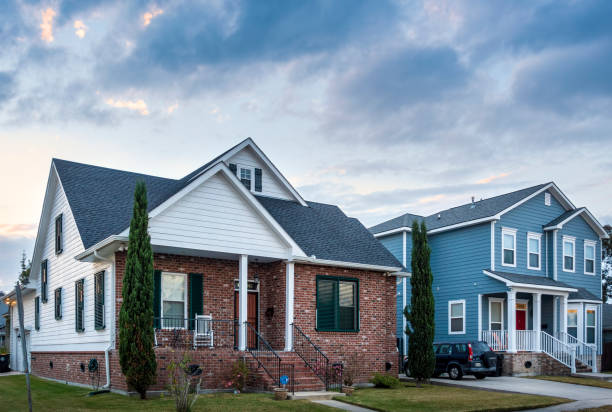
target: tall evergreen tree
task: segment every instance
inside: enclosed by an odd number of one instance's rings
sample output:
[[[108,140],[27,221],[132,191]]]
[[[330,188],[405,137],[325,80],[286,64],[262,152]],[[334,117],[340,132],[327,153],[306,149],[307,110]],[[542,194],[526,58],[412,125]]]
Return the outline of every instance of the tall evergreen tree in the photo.
[[[122,373],[126,376],[127,384],[140,394],[141,399],[145,399],[148,387],[155,382],[157,365],[154,350],[154,335],[153,324],[154,320],[153,303],[154,296],[153,267],[153,255],[148,228],[147,197],[145,182],[138,182],[135,187],[133,213],[130,228],[128,248],[122,287],[123,302],[121,307],[119,319],[119,354]]]
[[[27,259],[25,252],[26,251],[22,251],[22,256],[20,262],[20,266],[19,281],[22,285],[26,285],[29,283],[29,279],[31,268],[31,261]]]
[[[408,366],[411,376],[415,378],[419,387],[422,382],[427,382],[433,374],[435,366],[435,355],[433,350],[434,330],[434,300],[432,288],[433,277],[430,265],[430,255],[431,251],[428,245],[426,224],[422,222],[420,226],[414,221],[412,227],[412,239],[413,245],[411,266],[412,272],[411,281],[411,305],[403,310],[407,321],[406,332],[409,338],[408,355]]]

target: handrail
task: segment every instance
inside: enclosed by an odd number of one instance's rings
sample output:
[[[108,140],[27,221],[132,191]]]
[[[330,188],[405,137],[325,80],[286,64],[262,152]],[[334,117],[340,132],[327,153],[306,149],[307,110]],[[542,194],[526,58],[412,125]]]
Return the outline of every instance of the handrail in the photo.
[[[575,352],[575,348],[565,343],[549,334],[544,331],[540,331],[541,345],[541,349],[542,351],[566,366],[569,366],[572,374],[576,372],[576,367],[575,363],[576,357]]]
[[[256,339],[255,347],[246,349],[263,369],[274,382],[276,385],[281,386],[280,378],[281,374],[281,367],[282,359],[272,347],[258,332],[254,327],[247,322],[245,322],[246,327],[253,333]]]
[[[596,345],[587,343],[580,340],[568,333],[563,331],[558,331],[557,333],[558,339],[567,344],[575,346],[576,350],[576,357],[579,361],[585,365],[589,366],[593,372],[597,373],[597,362]]]
[[[313,343],[309,337],[296,324],[292,324],[293,330],[293,350],[325,385],[326,390],[334,389],[342,385],[343,364],[336,364],[330,365],[330,360],[317,345]]]

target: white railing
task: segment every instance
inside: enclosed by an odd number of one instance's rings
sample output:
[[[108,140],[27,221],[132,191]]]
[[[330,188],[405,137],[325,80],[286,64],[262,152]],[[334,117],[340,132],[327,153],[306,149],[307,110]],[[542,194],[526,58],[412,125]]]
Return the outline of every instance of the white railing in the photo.
[[[538,339],[537,331],[531,330],[516,330],[516,351],[534,351],[538,350],[536,343],[537,337]]]
[[[592,372],[597,372],[597,350],[596,345],[588,344],[567,333],[562,331],[557,331],[557,338],[561,341],[570,346],[574,348],[576,353],[576,359],[585,365],[591,368]]]
[[[571,369],[571,373],[576,373],[575,358],[575,348],[572,346],[567,344],[543,331],[540,331],[540,346],[542,351]]]
[[[508,348],[508,334],[507,330],[483,330],[481,339],[489,345],[493,351],[506,351]]]

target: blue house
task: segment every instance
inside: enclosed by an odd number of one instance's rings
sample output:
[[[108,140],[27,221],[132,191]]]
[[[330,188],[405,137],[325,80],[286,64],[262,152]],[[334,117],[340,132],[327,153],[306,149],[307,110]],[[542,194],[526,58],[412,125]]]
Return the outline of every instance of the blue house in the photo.
[[[413,221],[425,221],[430,245],[435,303],[435,341],[485,340],[495,351],[504,352],[504,372],[512,374],[553,373],[574,371],[576,366],[597,371],[602,352],[601,239],[608,236],[603,227],[586,208],[575,206],[554,183],[547,183],[452,208],[427,216],[405,214],[374,226],[370,230],[406,268],[410,269],[412,245],[411,228]],[[402,314],[403,308],[410,303],[410,279],[398,279],[397,308],[397,337],[404,337],[405,320]],[[400,338],[400,350],[406,353],[407,341]],[[545,362],[551,357],[557,361]]]

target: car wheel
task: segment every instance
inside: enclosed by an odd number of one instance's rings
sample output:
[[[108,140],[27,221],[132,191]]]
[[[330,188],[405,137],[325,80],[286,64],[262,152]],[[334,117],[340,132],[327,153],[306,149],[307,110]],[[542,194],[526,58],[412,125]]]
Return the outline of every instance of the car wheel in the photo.
[[[450,379],[454,380],[458,380],[462,378],[463,374],[462,370],[461,370],[460,366],[456,365],[452,365],[448,367],[448,372]]]
[[[480,380],[485,379],[486,375],[480,374],[475,374],[475,378]]]

